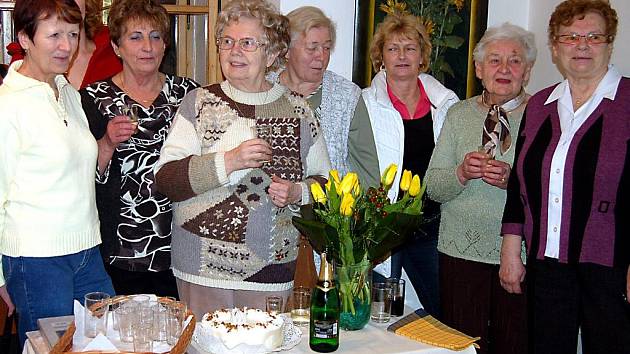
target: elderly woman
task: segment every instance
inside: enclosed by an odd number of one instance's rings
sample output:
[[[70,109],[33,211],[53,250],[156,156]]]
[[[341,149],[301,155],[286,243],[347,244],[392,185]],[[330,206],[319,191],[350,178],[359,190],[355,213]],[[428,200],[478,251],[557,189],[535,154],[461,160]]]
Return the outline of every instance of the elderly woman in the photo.
[[[94,291],[114,292],[111,281],[104,269],[98,247],[100,242],[99,223],[95,202],[94,177],[98,151],[96,143],[88,128],[87,118],[81,108],[79,94],[63,76],[77,48],[81,18],[80,9],[73,0],[17,0],[14,9],[14,25],[20,44],[26,51],[25,58],[12,64],[0,90],[0,160],[0,248],[3,277],[0,273],[0,295],[10,308],[12,299],[19,315],[18,330],[21,344],[25,339],[25,332],[37,329],[37,319],[48,317],[73,314],[73,299],[83,300],[85,294]]]
[[[331,53],[335,46],[336,32],[335,24],[317,7],[305,6],[296,9],[287,14],[290,22],[291,43],[287,56],[286,69],[279,74],[278,81],[285,86],[306,98],[321,126],[332,167],[342,175],[352,171],[357,173],[363,186],[378,186],[380,180],[378,159],[372,130],[365,104],[360,98],[361,89],[349,80],[327,69]],[[312,269],[311,248],[306,239],[301,239],[300,245],[302,254],[309,257],[300,257],[298,261],[305,259],[307,264],[298,263],[296,278],[306,278],[307,273],[313,275],[304,283],[310,287],[315,286],[316,272]],[[319,257],[315,257],[315,263],[319,263]]]
[[[177,110],[185,95],[199,86],[191,80],[161,73],[159,69],[169,37],[168,15],[165,9],[155,1],[117,0],[109,11],[109,26],[114,49],[122,60],[123,70],[108,80],[94,83],[81,91],[83,106],[89,121],[91,130],[99,145],[99,169],[101,173],[97,179],[97,204],[101,221],[102,252],[108,273],[118,294],[154,293],[161,296],[177,296],[175,279],[170,268],[170,254],[172,213],[170,200],[157,190],[153,168],[159,159],[159,154]],[[127,109],[136,114],[137,122],[130,122]]]
[[[80,31],[80,39],[76,54],[71,62],[70,67],[66,74],[68,81],[77,89],[83,88],[94,82],[109,78],[120,71],[122,68],[120,60],[115,54],[111,46],[108,28],[102,24],[102,14],[103,0],[75,0],[81,11],[83,19]],[[11,43],[7,48],[12,57],[11,61],[23,59],[24,51],[22,47],[17,43]]]
[[[395,12],[386,16],[383,22],[378,26],[370,47],[370,56],[374,69],[381,71],[373,78],[371,86],[362,92],[373,128],[381,173],[391,163],[397,164],[399,168],[393,185],[398,186],[403,168],[423,178],[447,111],[458,99],[454,92],[446,88],[437,80],[424,72],[428,69],[431,50],[430,39],[420,19],[410,14]],[[425,223],[421,230],[417,230],[392,258],[391,277],[401,278],[401,266],[405,270],[422,305],[430,313],[438,317],[439,311],[437,241],[439,222],[439,206],[428,199],[424,209]],[[397,199],[398,189],[390,189],[389,196],[392,201]],[[388,269],[384,267],[380,271],[387,274]]]
[[[502,212],[506,197],[506,187],[513,160],[517,133],[528,97],[523,88],[527,82],[536,57],[536,48],[533,34],[517,26],[506,23],[487,30],[473,51],[476,74],[484,86],[482,94],[458,103],[449,110],[443,129],[427,171],[427,190],[429,197],[441,203],[441,219],[438,248],[440,261],[440,292],[442,303],[442,321],[470,335],[481,337],[479,353],[527,353],[526,301],[524,295],[511,295],[503,290],[499,282],[500,230]]]
[[[378,159],[371,125],[364,101],[360,99],[361,89],[349,80],[327,69],[331,53],[335,48],[336,30],[335,25],[320,9],[310,6],[305,6],[296,9],[287,14],[290,22],[291,45],[287,54],[286,68],[279,76],[279,82],[293,91],[305,97],[313,109],[324,134],[332,167],[338,170],[342,176],[348,172],[352,171],[358,174],[362,184],[369,186],[378,186],[380,179]]]
[[[227,81],[198,89],[186,96],[178,112],[171,131],[162,149],[160,159],[156,168],[158,188],[173,201],[174,222],[172,248],[172,261],[180,296],[197,315],[220,308],[242,306],[265,309],[265,295],[280,295],[286,300],[292,289],[298,245],[298,233],[291,223],[291,218],[300,205],[310,202],[309,185],[326,175],[330,167],[323,136],[306,101],[279,84],[271,85],[265,78],[267,71],[277,69],[283,60],[289,45],[288,20],[266,1],[236,0],[227,3],[220,14],[215,31],[221,67]]]
[[[630,81],[609,64],[618,23],[617,14],[607,1],[567,0],[557,6],[551,17],[548,28],[549,42],[554,60],[565,80],[534,95],[529,101],[518,139],[514,169],[509,182],[502,229],[503,236],[500,277],[504,288],[513,293],[521,293],[525,271],[520,254],[521,241],[525,239],[528,251],[527,274],[527,292],[533,308],[530,319],[534,332],[530,334],[534,353],[571,353],[576,351],[578,328],[581,327],[584,353],[628,353],[630,346],[630,220],[629,192],[630,188],[630,128],[628,124]]]

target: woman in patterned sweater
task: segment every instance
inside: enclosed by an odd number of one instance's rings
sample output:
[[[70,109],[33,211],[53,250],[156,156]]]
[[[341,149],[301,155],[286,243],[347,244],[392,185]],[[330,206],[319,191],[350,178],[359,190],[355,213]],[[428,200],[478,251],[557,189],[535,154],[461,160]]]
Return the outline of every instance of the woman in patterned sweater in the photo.
[[[98,140],[100,154],[96,193],[103,241],[101,249],[106,267],[118,294],[154,293],[161,296],[177,296],[175,279],[170,268],[171,221],[172,217],[170,199],[157,191],[153,169],[158,160],[159,153],[180,103],[187,93],[199,86],[192,80],[163,74],[158,71],[168,39],[168,15],[163,7],[152,1],[120,0],[111,7],[109,18],[111,36],[115,51],[123,61],[123,70],[108,80],[95,83],[81,90],[82,102],[93,134]],[[137,111],[138,123],[132,123],[127,115],[126,107]]]
[[[226,81],[195,90],[184,99],[162,150],[156,169],[158,188],[174,201],[172,260],[180,296],[197,315],[220,308],[240,306],[264,308],[265,295],[280,295],[286,299],[292,288],[297,251],[298,233],[291,223],[291,218],[299,205],[310,202],[309,185],[323,179],[330,167],[324,139],[306,101],[279,84],[273,85],[264,79],[266,72],[277,68],[285,56],[289,43],[288,20],[265,1],[237,1],[229,2],[219,16],[216,33],[221,65]],[[271,136],[265,140],[255,137],[254,130],[263,125],[271,128]]]

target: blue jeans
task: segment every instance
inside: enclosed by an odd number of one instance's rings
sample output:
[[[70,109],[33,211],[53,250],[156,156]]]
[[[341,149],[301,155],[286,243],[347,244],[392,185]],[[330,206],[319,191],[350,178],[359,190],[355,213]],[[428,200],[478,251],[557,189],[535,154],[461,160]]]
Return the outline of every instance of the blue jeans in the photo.
[[[40,318],[53,317],[73,314],[73,300],[75,299],[83,303],[84,295],[90,292],[101,291],[114,295],[114,291],[111,281],[104,268],[98,246],[74,254],[52,257],[16,257],[2,256],[2,265],[8,292],[15,305],[18,316],[18,331],[20,343],[22,347],[26,339],[25,332],[39,329],[36,321]]]

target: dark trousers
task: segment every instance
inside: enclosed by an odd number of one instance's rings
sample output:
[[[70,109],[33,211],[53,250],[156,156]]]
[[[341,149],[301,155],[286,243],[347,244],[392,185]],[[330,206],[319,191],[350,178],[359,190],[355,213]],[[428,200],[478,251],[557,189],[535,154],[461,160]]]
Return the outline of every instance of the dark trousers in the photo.
[[[110,276],[114,287],[118,295],[147,294],[154,294],[158,296],[171,296],[179,299],[175,278],[171,270],[156,272],[138,272],[125,270],[106,264],[105,269]]]
[[[440,220],[439,215],[422,225],[421,231],[416,231],[407,241],[392,254],[391,263],[391,277],[396,278],[400,278],[402,273],[402,268],[404,268],[421,303],[425,310],[436,318],[440,318],[440,303],[437,246]]]
[[[544,260],[529,260],[527,267],[528,295],[531,306],[530,321],[532,335],[530,339],[533,353],[555,354],[576,353],[578,329],[581,325],[583,354],[630,354],[630,305],[625,301],[627,269],[617,269],[589,263],[574,265],[561,264],[556,260],[546,259]]]
[[[440,285],[442,305],[442,322],[473,337],[480,337],[478,354],[512,354],[527,353],[527,307],[525,294],[510,294],[501,287],[498,276],[499,266],[460,259],[440,253]]]

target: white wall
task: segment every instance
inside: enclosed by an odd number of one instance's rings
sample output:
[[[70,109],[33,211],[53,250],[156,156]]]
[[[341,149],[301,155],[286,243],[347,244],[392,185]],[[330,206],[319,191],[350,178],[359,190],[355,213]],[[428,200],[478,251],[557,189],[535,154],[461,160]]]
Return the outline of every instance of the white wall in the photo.
[[[533,69],[530,82],[527,88],[528,92],[532,93],[562,80],[562,77],[551,60],[551,54],[547,44],[547,29],[549,17],[555,8],[562,0],[489,0],[488,26],[494,26],[508,21],[521,26],[535,33],[538,51],[537,61]],[[630,75],[630,50],[630,0],[610,0],[612,7],[617,11],[619,19],[618,33],[615,43],[615,47],[611,61],[625,76]]]
[[[303,6],[317,6],[329,17],[336,23],[336,31],[337,37],[335,50],[332,54],[328,69],[340,74],[349,79],[352,79],[353,44],[354,32],[355,0],[276,0],[275,3],[280,3],[279,9],[285,14],[296,8]]]

